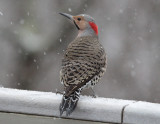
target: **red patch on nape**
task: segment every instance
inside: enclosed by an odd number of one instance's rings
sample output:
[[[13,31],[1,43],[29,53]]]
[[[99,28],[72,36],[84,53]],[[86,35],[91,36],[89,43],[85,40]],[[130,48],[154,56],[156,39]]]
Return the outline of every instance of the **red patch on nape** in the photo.
[[[98,26],[93,22],[89,22],[90,25],[93,30],[95,31],[96,35],[98,35]]]

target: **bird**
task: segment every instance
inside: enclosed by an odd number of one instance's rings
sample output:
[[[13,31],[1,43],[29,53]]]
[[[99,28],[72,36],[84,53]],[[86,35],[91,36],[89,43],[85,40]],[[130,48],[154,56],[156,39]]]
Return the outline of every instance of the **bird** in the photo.
[[[60,114],[60,118],[65,110],[66,112],[66,116],[69,116],[75,109],[79,100],[80,96],[81,93],[83,89],[93,88],[99,81],[100,79],[104,74],[106,70],[107,64],[106,54],[104,49],[102,45],[100,43],[98,37],[98,27],[95,22],[94,18],[86,14],[80,14],[75,16],[65,13],[58,13],[61,15],[69,19],[78,30],[78,34],[75,39],[71,42],[69,44],[65,52],[63,57],[62,62],[60,73],[60,81],[64,86],[64,90],[61,103],[60,104],[59,108]],[[93,96],[95,96],[95,94],[93,90]]]

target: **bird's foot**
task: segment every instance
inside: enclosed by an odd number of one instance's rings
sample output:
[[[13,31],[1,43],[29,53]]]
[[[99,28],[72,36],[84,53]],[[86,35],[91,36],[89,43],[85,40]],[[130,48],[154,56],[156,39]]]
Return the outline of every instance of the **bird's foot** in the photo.
[[[97,96],[96,95],[92,95],[93,98],[97,98]]]
[[[93,88],[91,88],[92,92],[92,95],[90,95],[94,98],[98,97],[97,96],[95,93],[95,90],[94,92]]]

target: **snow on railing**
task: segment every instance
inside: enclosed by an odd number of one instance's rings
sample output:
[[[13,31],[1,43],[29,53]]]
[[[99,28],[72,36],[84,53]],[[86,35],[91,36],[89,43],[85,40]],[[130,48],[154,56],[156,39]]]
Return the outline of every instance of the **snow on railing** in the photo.
[[[71,120],[72,119],[77,119],[77,121],[84,120],[88,120],[88,122],[86,123],[101,122],[119,123],[120,124],[125,123],[146,124],[160,124],[160,104],[151,103],[147,102],[137,101],[122,100],[107,98],[94,98],[86,96],[81,96],[77,106],[75,110],[68,118],[71,118],[69,119],[65,119],[66,122]],[[34,118],[34,116],[40,115],[46,117],[54,117],[59,118],[59,105],[61,101],[61,96],[62,95],[49,92],[28,91],[24,90],[13,89],[5,88],[0,88],[0,122],[5,122],[2,117],[7,117],[11,115],[12,117],[12,114],[8,115],[6,115],[10,113],[17,114],[27,114],[26,119],[28,115]],[[66,118],[64,112],[64,116],[61,118]],[[16,117],[20,117],[13,115]]]

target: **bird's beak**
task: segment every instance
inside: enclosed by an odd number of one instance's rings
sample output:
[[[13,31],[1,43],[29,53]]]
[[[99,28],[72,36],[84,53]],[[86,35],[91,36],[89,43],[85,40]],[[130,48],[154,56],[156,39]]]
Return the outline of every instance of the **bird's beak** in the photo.
[[[69,19],[74,23],[78,30],[80,30],[79,26],[77,25],[72,15],[65,13],[59,13],[59,14],[64,16],[68,18]]]
[[[58,13],[61,15],[66,17],[72,21],[74,21],[73,16],[69,14],[65,13]]]

